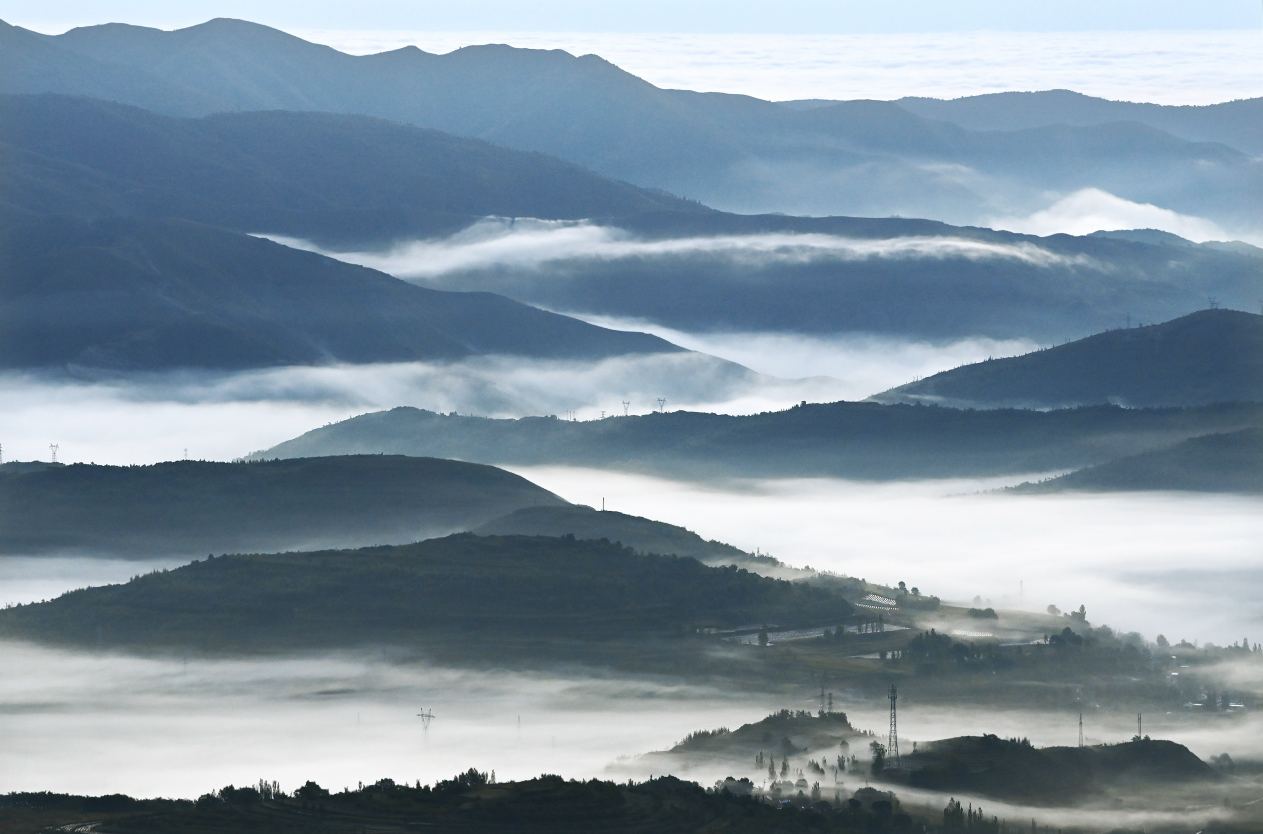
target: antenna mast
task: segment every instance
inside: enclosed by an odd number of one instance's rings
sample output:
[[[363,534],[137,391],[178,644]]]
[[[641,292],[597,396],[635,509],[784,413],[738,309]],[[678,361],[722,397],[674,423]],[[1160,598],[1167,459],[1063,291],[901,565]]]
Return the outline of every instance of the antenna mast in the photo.
[[[901,766],[898,745],[896,703],[898,695],[896,687],[892,685],[889,692],[890,708],[890,720],[887,753],[887,762],[892,763],[893,770],[901,770]]]

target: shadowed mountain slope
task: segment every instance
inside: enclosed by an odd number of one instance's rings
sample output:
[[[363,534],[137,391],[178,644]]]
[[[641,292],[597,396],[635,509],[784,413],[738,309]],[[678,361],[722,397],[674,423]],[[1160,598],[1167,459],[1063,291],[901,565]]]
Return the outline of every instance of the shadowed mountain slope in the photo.
[[[24,472],[0,469],[0,553],[29,554],[69,551],[125,557],[235,551],[404,543],[461,530],[522,507],[566,504],[563,499],[514,474],[488,466],[428,458],[377,455],[312,458],[246,463],[183,461],[128,467],[77,464]]]
[[[1028,212],[1045,206],[1045,192],[1099,187],[1126,198],[1252,228],[1263,172],[1248,153],[1210,142],[1190,142],[1135,121],[1080,126],[1050,125],[1005,132],[968,130],[950,122],[920,118],[894,102],[843,102],[802,112],[752,97],[659,89],[597,57],[485,44],[435,56],[410,47],[376,55],[353,57],[254,23],[221,19],[170,32],[119,24],[85,27],[52,37],[9,28],[0,75],[8,74],[10,92],[79,92],[181,115],[242,110],[315,110],[373,115],[562,157],[612,177],[688,195],[724,209],[745,212],[927,216],[974,224],[1000,213]],[[99,72],[84,71],[90,60]]]
[[[362,116],[287,112],[230,113],[201,119],[178,119],[99,100],[51,95],[0,97],[0,148],[5,152],[7,181],[2,200],[35,211],[93,218],[112,215],[184,218],[242,232],[280,234],[330,243],[384,241],[400,236],[451,233],[488,214],[556,219],[611,218],[661,210],[704,210],[698,205],[614,181],[555,158],[497,147],[484,142]]]
[[[732,568],[710,568],[690,558],[639,555],[619,545],[566,538],[486,537],[461,534],[402,546],[308,553],[223,556],[140,577],[128,583],[73,591],[53,601],[0,610],[0,634],[58,644],[102,644],[122,648],[196,648],[215,651],[346,647],[370,644],[419,647],[432,640],[467,646],[487,640],[501,646],[524,645],[538,653],[548,649],[529,642],[544,639],[608,640],[682,635],[702,626],[731,626],[766,619],[775,622],[839,621],[853,611],[843,598],[821,588],[762,577]]]
[[[1145,452],[1083,469],[1038,483],[1021,484],[1006,491],[1024,494],[1034,494],[1071,491],[1141,491],[1158,490],[1263,494],[1263,429],[1254,428],[1235,432],[1211,434],[1188,439],[1170,447]]]
[[[607,330],[487,293],[453,293],[420,288],[381,273],[259,239],[188,222],[118,218],[87,220],[0,212],[0,368],[36,368],[72,365],[120,369],[158,370],[182,367],[232,369],[280,365],[456,359],[486,354],[562,359],[593,359],[626,354],[679,351],[674,345],[649,335]]]
[[[561,464],[645,472],[671,478],[698,479],[730,477],[829,476],[877,480],[926,477],[961,477],[1054,471],[1091,465],[1215,431],[1229,431],[1263,424],[1263,404],[1226,404],[1195,409],[1131,410],[1107,406],[1045,412],[1020,410],[968,411],[935,407],[839,402],[746,416],[676,412],[578,422],[536,417],[513,420],[450,416],[407,407],[367,414],[314,430],[251,457],[263,458],[370,453],[425,455],[516,465]]]
[[[1110,331],[1017,357],[990,360],[946,371],[871,397],[875,402],[925,402],[961,407],[1056,408],[1111,403],[1132,407],[1192,406],[1231,401],[1263,401],[1263,316],[1232,310],[1213,309],[1200,311],[1165,323]]]

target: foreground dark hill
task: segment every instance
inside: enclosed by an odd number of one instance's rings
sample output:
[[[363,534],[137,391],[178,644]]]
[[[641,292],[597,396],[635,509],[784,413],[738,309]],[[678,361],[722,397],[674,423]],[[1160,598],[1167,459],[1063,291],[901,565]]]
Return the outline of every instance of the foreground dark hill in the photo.
[[[0,368],[41,368],[71,365],[134,370],[159,370],[182,367],[232,369],[285,365],[457,359],[489,354],[561,359],[592,359],[635,353],[673,352],[680,349],[653,336],[604,329],[487,293],[444,292],[417,287],[384,274],[256,238],[185,221],[108,218],[92,221],[26,214],[0,210]]]
[[[367,114],[558,156],[618,179],[687,195],[730,211],[925,216],[975,224],[1009,208],[995,203],[996,193],[1015,194],[1023,214],[1045,206],[1045,191],[1064,193],[1091,186],[1191,214],[1252,226],[1261,173],[1249,154],[1221,144],[1191,142],[1131,120],[1084,126],[1048,125],[1017,131],[973,131],[942,120],[922,118],[893,102],[851,101],[801,112],[752,97],[659,89],[598,57],[493,45],[471,46],[438,56],[410,47],[371,56],[350,56],[253,23],[219,19],[171,32],[119,24],[85,27],[49,37],[6,25],[0,31],[0,76],[8,93],[83,93],[177,115],[279,109]]]
[[[1220,775],[1185,747],[1170,741],[1142,739],[1116,745],[1034,748],[1029,743],[990,736],[962,737],[922,745],[917,752],[900,757],[910,786],[945,792],[962,792],[1015,802],[1049,806],[1070,805],[1112,786],[1158,787],[1217,780]]]
[[[829,476],[864,479],[984,476],[1076,468],[1167,445],[1197,435],[1263,425],[1263,404],[1228,404],[1191,409],[1130,410],[1109,406],[1043,412],[1020,410],[968,411],[936,407],[839,402],[746,416],[677,412],[579,422],[536,417],[514,420],[451,416],[405,407],[360,416],[317,429],[253,456],[260,458],[372,453],[424,455],[517,465],[560,464],[644,472],[674,478]]]
[[[556,158],[497,147],[480,141],[363,116],[286,112],[229,113],[201,119],[174,118],[87,97],[39,96],[0,96],[0,147],[6,149],[4,201],[36,211],[92,218],[113,215],[183,218],[243,232],[288,235],[334,244],[380,242],[404,235],[421,236],[456,231],[476,219],[490,215],[554,219],[613,218],[660,210],[705,211],[699,205],[613,181]]]
[[[708,792],[696,784],[665,775],[642,782],[579,781],[550,774],[521,782],[496,782],[490,774],[471,769],[455,778],[420,787],[385,779],[333,793],[310,780],[291,795],[262,795],[254,788],[228,787],[202,795],[198,800],[137,800],[124,795],[89,797],[43,793],[12,793],[0,798],[0,821],[11,832],[69,829],[89,823],[113,834],[329,834],[351,831],[410,832],[421,829],[442,834],[590,834],[597,831],[613,834],[749,834],[772,831],[788,834],[875,834],[911,830],[912,820],[907,814],[892,815],[891,808],[851,807],[848,803],[813,806],[801,799],[788,809],[758,801],[740,790]],[[916,820],[919,831],[932,815]]]
[[[712,540],[708,541],[686,528],[614,511],[599,511],[584,505],[547,505],[526,507],[473,528],[476,535],[533,535],[559,537],[569,535],[582,539],[607,539],[643,552],[690,557],[712,566],[735,565],[766,575],[797,574],[802,572],[784,566],[774,558],[750,554],[730,545]]]
[[[1022,356],[991,360],[946,371],[871,397],[876,402],[925,402],[961,407],[991,408],[996,407],[1051,408],[1112,403],[1130,407],[1193,406],[1232,401],[1263,401],[1263,316],[1238,311],[1214,309],[1201,311],[1165,323],[1110,331]]]
[[[690,558],[641,555],[614,543],[540,537],[483,537],[463,534],[408,545],[357,550],[217,557],[133,579],[127,584],[77,590],[48,602],[0,610],[0,635],[65,645],[105,645],[129,649],[272,650],[387,645],[420,648],[429,644],[472,647],[487,641],[486,653],[519,647],[536,653],[550,649],[533,641],[645,639],[691,633],[700,627],[729,627],[756,622],[840,621],[853,611],[843,598],[823,589],[766,578],[732,568],[710,568]]]
[[[176,461],[147,466],[53,465],[33,472],[0,467],[0,554],[75,552],[125,557],[400,543],[462,530],[525,506],[564,506],[564,500],[519,476],[492,467],[455,461],[399,456],[352,456],[243,463]]]
[[[1226,433],[1217,433],[1188,439],[1172,446],[1141,453],[1083,469],[1041,482],[1022,484],[1007,491],[1023,494],[1034,494],[1073,491],[1149,491],[1153,490],[1263,494],[1263,429],[1256,428]]]

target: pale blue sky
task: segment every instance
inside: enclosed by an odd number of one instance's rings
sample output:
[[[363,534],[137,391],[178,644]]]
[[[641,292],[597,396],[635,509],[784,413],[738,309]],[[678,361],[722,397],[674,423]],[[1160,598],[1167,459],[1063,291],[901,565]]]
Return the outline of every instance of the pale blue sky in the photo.
[[[1022,2],[1018,0],[881,0],[781,0],[775,3],[750,0],[643,0],[611,2],[588,0],[461,0],[361,0],[355,3],[302,0],[123,0],[105,3],[98,0],[6,0],[1,16],[10,23],[55,32],[78,25],[117,21],[168,28],[190,25],[214,17],[237,17],[285,29],[363,29],[636,32],[684,32],[826,34],[965,31],[982,29],[1027,31],[1263,29],[1263,4],[1258,0],[1061,0],[1057,2]]]

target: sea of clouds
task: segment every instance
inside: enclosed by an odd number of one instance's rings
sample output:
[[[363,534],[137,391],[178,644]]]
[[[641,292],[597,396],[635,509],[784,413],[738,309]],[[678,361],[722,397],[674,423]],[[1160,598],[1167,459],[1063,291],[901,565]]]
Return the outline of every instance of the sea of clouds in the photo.
[[[445,53],[467,45],[502,43],[524,48],[565,50],[575,55],[596,54],[659,87],[751,95],[769,100],[824,99],[893,99],[909,96],[948,98],[1014,90],[1068,89],[1107,99],[1172,104],[1207,104],[1263,95],[1263,34],[1258,30],[1206,31],[1003,32],[997,31],[851,35],[473,31],[458,32],[320,30],[296,29],[293,34],[355,54],[368,54],[413,45],[433,53]]]

